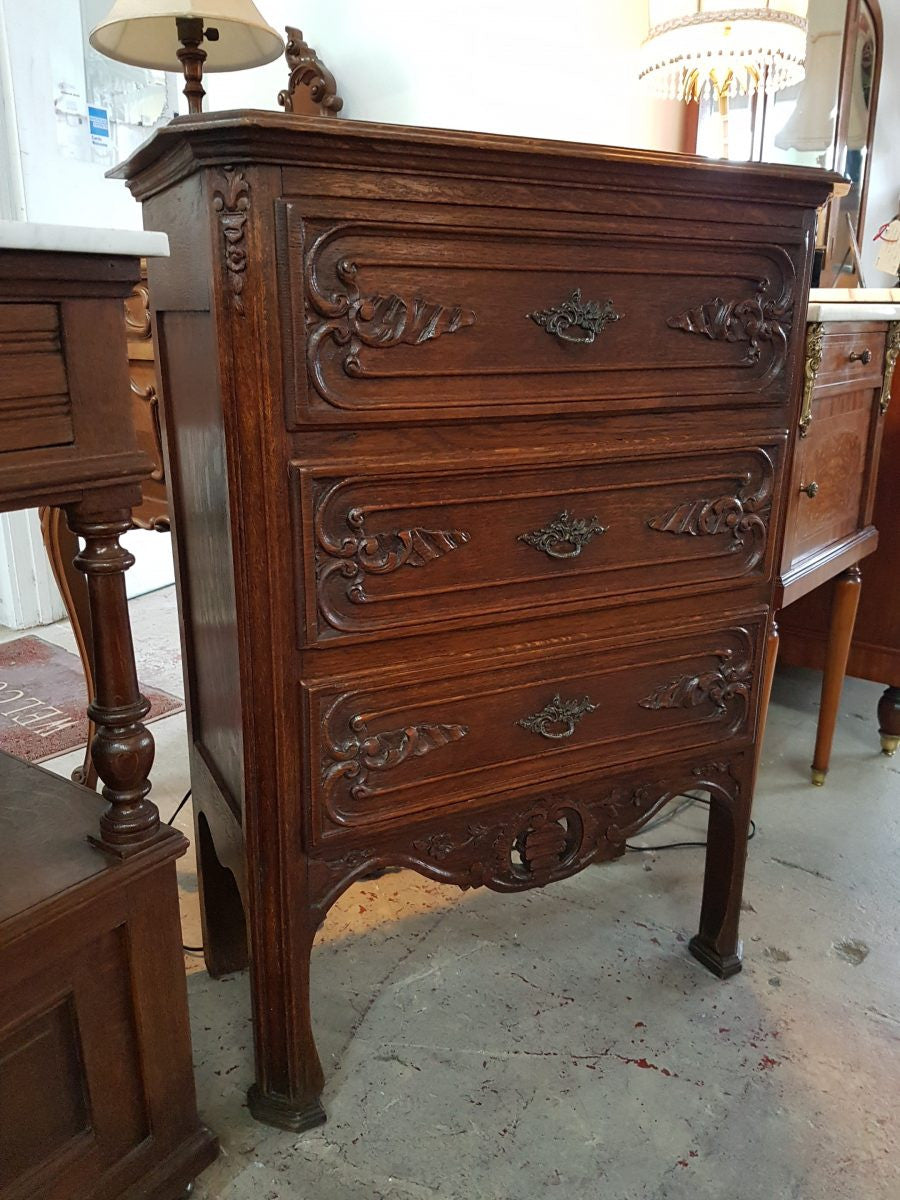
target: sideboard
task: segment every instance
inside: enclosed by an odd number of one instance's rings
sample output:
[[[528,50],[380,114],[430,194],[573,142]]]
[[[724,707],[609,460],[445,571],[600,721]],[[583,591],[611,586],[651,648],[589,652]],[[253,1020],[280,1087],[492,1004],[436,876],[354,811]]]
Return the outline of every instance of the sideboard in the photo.
[[[144,206],[145,224],[170,234],[172,259],[148,266],[186,667],[192,776],[206,961],[213,975],[251,964],[257,1074],[249,1102],[257,1118],[298,1130],[325,1119],[308,992],[312,940],[330,905],[355,879],[390,864],[410,866],[436,880],[506,892],[543,885],[621,852],[624,841],[675,794],[702,789],[711,805],[696,958],[723,978],[741,969],[739,920],[764,660],[789,497],[787,471],[798,419],[815,213],[836,177],[814,170],[722,164],[666,154],[240,111],[176,119],[117,170]]]

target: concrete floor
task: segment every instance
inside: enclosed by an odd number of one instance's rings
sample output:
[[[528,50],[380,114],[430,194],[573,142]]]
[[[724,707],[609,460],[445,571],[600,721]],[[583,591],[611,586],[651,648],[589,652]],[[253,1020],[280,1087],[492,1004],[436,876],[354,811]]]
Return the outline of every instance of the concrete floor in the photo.
[[[196,1182],[195,1200],[532,1200],[896,1200],[900,1195],[898,1084],[900,1077],[900,970],[897,879],[900,872],[900,760],[880,756],[874,712],[880,688],[861,681],[847,681],[828,785],[814,790],[808,782],[819,678],[797,669],[777,676],[756,803],[758,834],[751,844],[743,921],[745,971],[726,984],[715,980],[687,955],[686,941],[697,924],[703,852],[695,849],[635,855],[540,891],[509,897],[456,891],[404,872],[352,887],[327,919],[314,952],[314,1017],[326,1074],[327,1126],[300,1137],[267,1129],[250,1119],[243,1096],[253,1074],[247,979],[209,980],[198,957],[187,959],[200,1109],[223,1143],[220,1160]],[[131,602],[143,677],[181,695],[174,599],[171,589]],[[183,714],[158,721],[154,797],[166,815],[188,787]],[[186,859],[180,873],[186,942],[199,942],[194,865]],[[702,812],[695,808],[642,839],[649,844],[702,835]],[[68,644],[63,624],[39,634]],[[53,766],[69,770],[78,756],[68,756]]]

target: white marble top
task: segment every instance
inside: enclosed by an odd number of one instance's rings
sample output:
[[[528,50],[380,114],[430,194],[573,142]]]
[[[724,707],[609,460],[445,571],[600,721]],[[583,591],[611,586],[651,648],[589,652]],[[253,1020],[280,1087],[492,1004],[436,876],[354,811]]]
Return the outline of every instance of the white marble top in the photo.
[[[812,322],[869,320],[874,321],[894,321],[900,319],[900,288],[868,288],[846,289],[837,288],[833,289],[811,289],[806,321]]]
[[[169,257],[168,236],[160,232],[97,228],[0,220],[0,249],[127,255],[143,257]]]

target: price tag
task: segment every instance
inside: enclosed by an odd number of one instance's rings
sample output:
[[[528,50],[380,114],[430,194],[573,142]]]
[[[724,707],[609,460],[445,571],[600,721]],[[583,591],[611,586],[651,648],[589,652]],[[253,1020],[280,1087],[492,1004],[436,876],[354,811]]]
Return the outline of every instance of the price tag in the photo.
[[[881,233],[878,239],[878,251],[875,262],[875,268],[895,277],[900,271],[900,219],[893,219]]]

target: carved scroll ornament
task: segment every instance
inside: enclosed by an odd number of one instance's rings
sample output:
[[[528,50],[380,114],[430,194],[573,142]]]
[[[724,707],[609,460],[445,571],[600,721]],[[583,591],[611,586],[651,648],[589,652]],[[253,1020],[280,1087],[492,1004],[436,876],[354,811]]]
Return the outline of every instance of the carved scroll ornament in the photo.
[[[225,166],[220,186],[213,191],[213,207],[218,216],[223,239],[225,265],[233,310],[240,316],[245,316],[245,308],[242,296],[248,259],[246,243],[246,226],[250,205],[250,186],[242,172],[230,166]]]
[[[326,796],[330,798],[338,781],[348,779],[355,781],[350,788],[350,796],[357,801],[364,800],[375,794],[368,783],[370,773],[392,770],[412,758],[418,758],[464,738],[470,732],[466,725],[445,723],[417,723],[375,734],[369,734],[366,716],[354,715],[347,723],[348,737],[342,740],[331,731],[339,699],[325,717],[322,734],[325,756],[322,769],[323,784]]]
[[[366,510],[355,506],[346,513],[345,521],[352,534],[348,537],[334,537],[326,527],[329,500],[342,485],[338,484],[324,497],[317,509],[315,522],[318,601],[323,615],[329,619],[326,585],[333,576],[339,575],[347,580],[346,595],[354,603],[365,603],[370,599],[365,590],[365,576],[390,574],[404,567],[421,568],[468,543],[470,539],[469,533],[459,529],[431,530],[419,526],[374,534],[365,531]]]
[[[647,523],[650,529],[671,534],[698,537],[725,535],[732,537],[731,549],[737,551],[749,542],[754,545],[746,568],[750,569],[758,563],[765,553],[771,509],[771,497],[774,474],[774,465],[768,455],[760,451],[763,466],[762,481],[751,491],[749,484],[731,494],[727,493],[714,497],[691,498],[649,519]]]
[[[358,266],[344,259],[336,263],[335,272],[342,289],[326,295],[318,286],[314,250],[306,269],[306,287],[310,308],[325,321],[310,323],[307,352],[309,364],[320,393],[327,399],[328,395],[319,360],[323,340],[329,339],[339,347],[344,372],[351,377],[364,377],[366,372],[359,353],[365,347],[380,351],[402,344],[417,346],[441,336],[455,333],[476,323],[476,314],[472,310],[416,296],[403,297],[396,293],[363,295],[357,283]]]
[[[770,281],[762,278],[757,284],[755,296],[747,298],[740,297],[728,300],[716,297],[668,319],[669,327],[720,341],[749,343],[747,352],[742,362],[748,365],[757,364],[761,355],[760,343],[773,342],[775,359],[780,367],[786,358],[788,337],[791,327],[793,302],[791,293],[786,287],[779,296],[770,295]]]
[[[749,659],[742,658],[735,662],[735,652],[730,649],[717,651],[720,666],[703,672],[687,673],[660,685],[638,703],[641,707],[652,710],[695,707],[707,701],[713,702],[721,716],[725,713],[731,700],[738,698],[746,703],[749,698],[752,680],[752,665]]]

